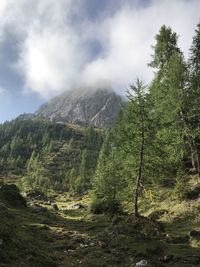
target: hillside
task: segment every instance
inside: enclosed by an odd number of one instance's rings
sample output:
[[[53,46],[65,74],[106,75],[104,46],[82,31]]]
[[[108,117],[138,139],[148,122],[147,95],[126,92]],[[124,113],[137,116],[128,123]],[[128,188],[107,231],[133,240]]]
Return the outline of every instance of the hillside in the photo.
[[[44,187],[51,187],[57,190],[61,189],[81,190],[82,178],[80,175],[81,164],[83,164],[85,181],[85,187],[88,188],[90,184],[90,179],[94,173],[99,151],[102,141],[102,135],[101,131],[96,130],[91,127],[81,127],[74,125],[53,123],[35,119],[34,120],[30,119],[24,120],[18,119],[11,122],[0,125],[0,172],[5,175],[10,174],[24,176],[25,185],[29,188],[39,186],[39,179]]]
[[[67,193],[61,194],[49,193],[48,198],[42,195],[39,199],[27,197],[27,208],[13,187],[4,189],[0,188],[0,249],[1,267],[14,267],[18,266],[23,267],[27,266],[34,267],[82,266],[86,267],[90,266],[103,267],[121,266],[128,267],[132,266],[144,259],[148,262],[148,267],[196,267],[200,266],[200,250],[199,246],[200,242],[199,236],[194,234],[199,232],[199,206],[197,200],[189,200],[180,202],[172,198],[168,190],[162,190],[162,198],[152,203],[147,199],[141,203],[145,217],[136,218],[128,213],[118,214],[111,217],[107,215],[97,214],[91,214],[89,207],[90,200],[87,196],[80,198],[72,198]],[[46,200],[49,199],[58,206],[58,210],[55,210]],[[83,206],[79,209],[73,209],[70,205],[78,203]],[[1,182],[5,179],[2,177]],[[9,181],[7,176],[6,181]]]

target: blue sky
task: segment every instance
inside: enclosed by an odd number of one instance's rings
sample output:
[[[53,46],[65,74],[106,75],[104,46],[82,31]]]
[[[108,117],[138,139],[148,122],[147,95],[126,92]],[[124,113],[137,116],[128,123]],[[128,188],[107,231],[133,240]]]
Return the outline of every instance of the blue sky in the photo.
[[[80,84],[90,84],[104,81],[110,83],[114,89],[121,92],[139,76],[147,83],[152,79],[152,72],[146,65],[150,61],[151,49],[155,35],[163,24],[170,25],[179,35],[179,45],[187,58],[195,28],[200,19],[200,0],[194,0],[135,0],[41,0],[0,0],[0,122],[12,119],[22,113],[34,112],[41,104],[50,98],[74,87]]]

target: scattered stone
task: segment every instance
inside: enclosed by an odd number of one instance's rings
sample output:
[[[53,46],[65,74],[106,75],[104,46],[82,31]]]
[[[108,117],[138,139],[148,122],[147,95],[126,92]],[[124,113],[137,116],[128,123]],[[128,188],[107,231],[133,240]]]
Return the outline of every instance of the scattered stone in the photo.
[[[87,248],[89,246],[86,244],[82,244],[81,242],[80,247],[81,248]]]
[[[64,250],[64,253],[68,254],[74,252],[76,250],[70,249],[66,250]]]
[[[195,230],[191,230],[189,233],[189,236],[192,237],[200,237],[200,231]]]
[[[145,260],[141,260],[141,261],[136,263],[135,266],[136,267],[144,267],[148,266],[148,262]]]
[[[166,263],[167,263],[173,259],[173,255],[165,255],[163,259],[163,262]]]
[[[51,203],[51,207],[56,211],[60,210],[59,209],[56,203]]]
[[[66,208],[69,210],[73,210],[85,208],[85,206],[79,203],[74,203],[70,205]]]

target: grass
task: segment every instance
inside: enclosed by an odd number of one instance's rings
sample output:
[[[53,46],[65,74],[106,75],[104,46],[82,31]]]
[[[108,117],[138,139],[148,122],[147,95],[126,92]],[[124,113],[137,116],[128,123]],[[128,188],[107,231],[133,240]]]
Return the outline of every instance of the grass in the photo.
[[[200,266],[200,240],[197,238],[188,238],[188,232],[191,230],[200,230],[199,200],[177,202],[172,196],[169,190],[160,191],[161,196],[159,200],[151,201],[144,201],[140,203],[140,207],[144,216],[137,219],[128,214],[118,215],[114,218],[100,214],[96,215],[90,214],[89,205],[90,200],[87,195],[82,198],[74,199],[66,194],[61,194],[54,197],[60,211],[54,211],[50,206],[46,205],[48,212],[40,213],[35,213],[33,207],[21,208],[14,208],[6,206],[2,203],[0,205],[0,237],[3,241],[3,245],[0,245],[0,266],[3,267],[41,267],[45,266],[52,267],[57,266],[61,267],[80,266],[86,267],[91,266],[103,267],[104,266],[112,267],[117,266],[134,266],[136,262],[145,259],[149,262],[149,267],[163,266],[176,267],[196,267]],[[75,210],[67,210],[66,208],[74,202],[83,204],[87,208]],[[149,214],[156,211],[159,214],[158,223],[147,218]],[[163,263],[163,259],[165,255],[173,255],[173,260],[168,263]],[[158,212],[165,209],[164,213]]]

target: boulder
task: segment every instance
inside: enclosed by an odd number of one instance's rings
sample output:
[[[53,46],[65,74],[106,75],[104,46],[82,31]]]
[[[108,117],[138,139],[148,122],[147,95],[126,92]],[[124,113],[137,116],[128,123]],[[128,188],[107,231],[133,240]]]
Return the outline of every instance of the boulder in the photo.
[[[141,260],[141,261],[136,263],[135,266],[136,267],[144,267],[148,266],[148,262],[145,260]]]
[[[165,255],[163,259],[163,262],[166,263],[171,262],[169,261],[173,260],[173,255]]]
[[[69,210],[73,210],[85,208],[85,206],[79,203],[74,203],[70,205],[66,208]]]
[[[0,187],[0,200],[3,202],[5,202],[11,206],[16,207],[26,207],[26,201],[21,195],[18,188],[15,184],[5,184]]]
[[[200,231],[195,230],[191,230],[189,233],[189,236],[192,237],[200,237]]]

